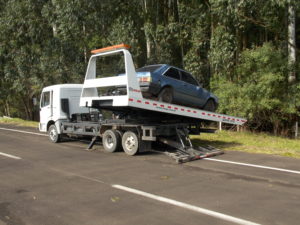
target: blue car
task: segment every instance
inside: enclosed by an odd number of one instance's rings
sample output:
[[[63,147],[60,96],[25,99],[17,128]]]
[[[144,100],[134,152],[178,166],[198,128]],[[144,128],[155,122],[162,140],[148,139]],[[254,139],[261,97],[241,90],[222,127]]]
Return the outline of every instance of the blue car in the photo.
[[[214,95],[205,89],[201,87],[196,79],[189,73],[183,70],[167,64],[158,64],[154,65],[145,66],[136,70],[137,76],[139,80],[142,93],[144,97],[153,98],[163,102],[172,103],[194,107],[213,112],[217,110],[218,104],[218,98]]]

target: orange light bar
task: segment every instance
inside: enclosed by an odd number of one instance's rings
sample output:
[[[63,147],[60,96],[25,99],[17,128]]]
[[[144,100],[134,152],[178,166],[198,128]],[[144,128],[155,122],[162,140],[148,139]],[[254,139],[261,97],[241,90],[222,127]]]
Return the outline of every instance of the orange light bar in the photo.
[[[91,53],[94,54],[98,53],[103,52],[111,51],[124,48],[127,49],[129,49],[131,46],[124,44],[118,44],[120,45],[116,45],[103,48],[99,49],[92,50]]]

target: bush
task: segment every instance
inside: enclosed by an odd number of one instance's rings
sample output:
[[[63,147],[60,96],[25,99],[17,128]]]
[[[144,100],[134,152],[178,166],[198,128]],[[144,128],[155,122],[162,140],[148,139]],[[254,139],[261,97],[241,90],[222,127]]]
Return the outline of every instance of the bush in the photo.
[[[233,81],[229,81],[223,76],[214,76],[212,83],[212,87],[220,99],[220,103],[219,112],[237,115],[245,117],[249,120],[248,125],[249,129],[258,129],[264,131],[268,131],[273,130],[274,134],[279,134],[287,135],[290,129],[294,123],[298,113],[297,106],[300,103],[295,100],[299,99],[298,92],[296,92],[296,86],[289,86],[287,80],[288,75],[287,60],[283,52],[277,49],[270,43],[267,43],[262,46],[242,52],[239,65],[237,65]]]

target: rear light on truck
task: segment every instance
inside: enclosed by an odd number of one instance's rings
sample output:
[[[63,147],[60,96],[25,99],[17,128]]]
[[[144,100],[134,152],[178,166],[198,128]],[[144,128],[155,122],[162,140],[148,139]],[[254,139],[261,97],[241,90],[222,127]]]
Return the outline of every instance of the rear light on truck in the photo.
[[[139,77],[139,82],[151,82],[152,80],[151,76],[148,76],[144,77]]]

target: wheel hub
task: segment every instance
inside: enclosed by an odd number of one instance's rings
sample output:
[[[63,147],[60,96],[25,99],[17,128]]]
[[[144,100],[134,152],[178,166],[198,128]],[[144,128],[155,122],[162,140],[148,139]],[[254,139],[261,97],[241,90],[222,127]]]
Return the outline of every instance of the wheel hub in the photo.
[[[166,102],[170,102],[171,98],[170,94],[166,94],[164,98],[165,103]]]
[[[51,140],[55,140],[57,136],[57,134],[55,130],[53,129],[51,129],[50,132],[50,136]]]
[[[136,143],[135,139],[131,136],[127,137],[127,138],[125,142],[125,145],[128,150],[131,151],[133,150],[136,145]]]
[[[112,148],[114,144],[112,136],[108,136],[106,139],[106,146],[110,148]]]

